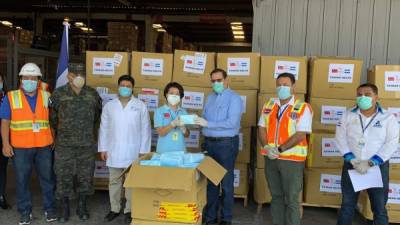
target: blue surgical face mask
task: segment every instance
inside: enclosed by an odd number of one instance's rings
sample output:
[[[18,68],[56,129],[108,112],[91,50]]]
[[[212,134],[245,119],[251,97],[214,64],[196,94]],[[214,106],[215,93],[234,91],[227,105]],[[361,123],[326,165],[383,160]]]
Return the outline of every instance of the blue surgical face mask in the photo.
[[[284,100],[290,98],[291,96],[291,87],[287,86],[280,86],[276,88],[276,90],[278,97],[280,100]]]
[[[356,103],[357,101],[357,106],[362,110],[367,110],[371,108],[372,106],[372,97],[364,96],[359,96],[358,98],[357,96]]]
[[[132,88],[120,86],[118,90],[119,91],[119,95],[122,97],[128,97],[132,95]]]
[[[213,90],[217,93],[219,94],[223,92],[225,88],[224,87],[224,83],[222,82],[214,82],[212,85]]]
[[[35,91],[37,88],[38,81],[34,80],[22,80],[22,87],[25,91],[29,93]]]

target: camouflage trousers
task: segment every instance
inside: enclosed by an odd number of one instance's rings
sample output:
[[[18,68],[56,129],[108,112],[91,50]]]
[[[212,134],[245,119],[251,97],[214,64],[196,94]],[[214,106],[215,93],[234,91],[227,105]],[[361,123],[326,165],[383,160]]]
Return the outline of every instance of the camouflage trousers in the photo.
[[[93,180],[94,171],[95,167],[95,158],[96,150],[95,146],[56,146],[55,153],[54,168],[56,176],[56,198],[60,199],[64,197],[75,198],[75,193],[85,195],[90,195],[94,193]]]

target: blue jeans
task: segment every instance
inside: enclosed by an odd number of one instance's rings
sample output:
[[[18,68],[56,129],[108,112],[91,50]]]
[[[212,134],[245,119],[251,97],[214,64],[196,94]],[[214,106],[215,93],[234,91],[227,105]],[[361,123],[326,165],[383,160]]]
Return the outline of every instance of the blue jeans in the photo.
[[[374,215],[373,218],[374,225],[388,225],[388,218],[387,211],[385,207],[388,199],[389,172],[389,162],[386,162],[380,166],[381,174],[382,174],[383,188],[371,188],[367,190],[371,204],[371,209]],[[341,181],[342,199],[342,203],[337,225],[351,225],[354,213],[355,208],[358,200],[359,192],[354,192],[354,191],[348,172],[349,169],[353,169],[352,165],[345,161],[343,168]]]
[[[231,138],[227,138],[223,140],[211,140],[206,138],[205,143],[205,150],[209,153],[207,154],[227,170],[227,173],[222,180],[220,185],[222,189],[222,195],[220,200],[219,196],[220,192],[220,187],[213,184],[212,182],[208,181],[207,190],[206,220],[206,222],[210,222],[216,220],[218,216],[217,213],[221,202],[221,221],[231,222],[232,218],[232,214],[234,201],[234,166],[236,158],[238,153],[239,143],[239,138],[240,137],[236,136]]]
[[[53,170],[53,151],[48,147],[43,147],[41,148],[36,148],[22,149],[14,148],[13,164],[16,180],[16,195],[17,209],[20,214],[28,214],[32,212],[32,199],[30,187],[31,187],[31,177],[33,166],[35,167],[39,180],[41,188],[43,205],[45,211],[55,210],[55,199],[54,195],[55,189],[55,178]]]

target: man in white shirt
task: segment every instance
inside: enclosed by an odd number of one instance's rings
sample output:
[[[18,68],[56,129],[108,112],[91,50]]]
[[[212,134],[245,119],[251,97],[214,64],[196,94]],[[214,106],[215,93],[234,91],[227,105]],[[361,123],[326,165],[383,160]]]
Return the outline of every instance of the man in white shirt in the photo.
[[[135,160],[142,154],[150,153],[151,143],[151,128],[148,110],[144,103],[132,95],[132,91],[134,86],[134,79],[128,75],[124,75],[119,78],[118,83],[119,87],[118,92],[118,98],[112,100],[105,105],[102,112],[101,119],[98,150],[101,154],[101,158],[107,161],[107,165],[109,169],[109,193],[111,210],[105,218],[106,221],[111,221],[118,217],[121,209],[122,175],[123,171]],[[131,222],[130,191],[126,189],[125,194],[126,202],[124,210],[126,224]]]
[[[348,170],[354,169],[361,174],[367,173],[370,168],[375,166],[379,166],[382,176],[383,188],[371,188],[367,190],[371,204],[371,208],[374,213],[374,225],[388,225],[388,218],[385,206],[388,199],[389,169],[389,160],[397,148],[399,140],[399,126],[394,116],[385,110],[377,103],[378,95],[378,88],[372,84],[363,84],[357,88],[357,105],[345,113],[337,125],[336,132],[336,143],[344,158],[344,163],[341,180],[342,198],[342,203],[337,225],[351,225],[354,212],[357,202],[359,192],[355,192],[349,176]]]

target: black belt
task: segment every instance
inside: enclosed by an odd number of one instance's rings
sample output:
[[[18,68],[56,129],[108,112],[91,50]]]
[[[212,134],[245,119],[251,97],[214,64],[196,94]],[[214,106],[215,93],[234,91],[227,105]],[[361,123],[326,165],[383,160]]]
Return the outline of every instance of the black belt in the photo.
[[[222,141],[231,140],[238,137],[238,135],[231,137],[205,137],[206,140],[211,141]]]

